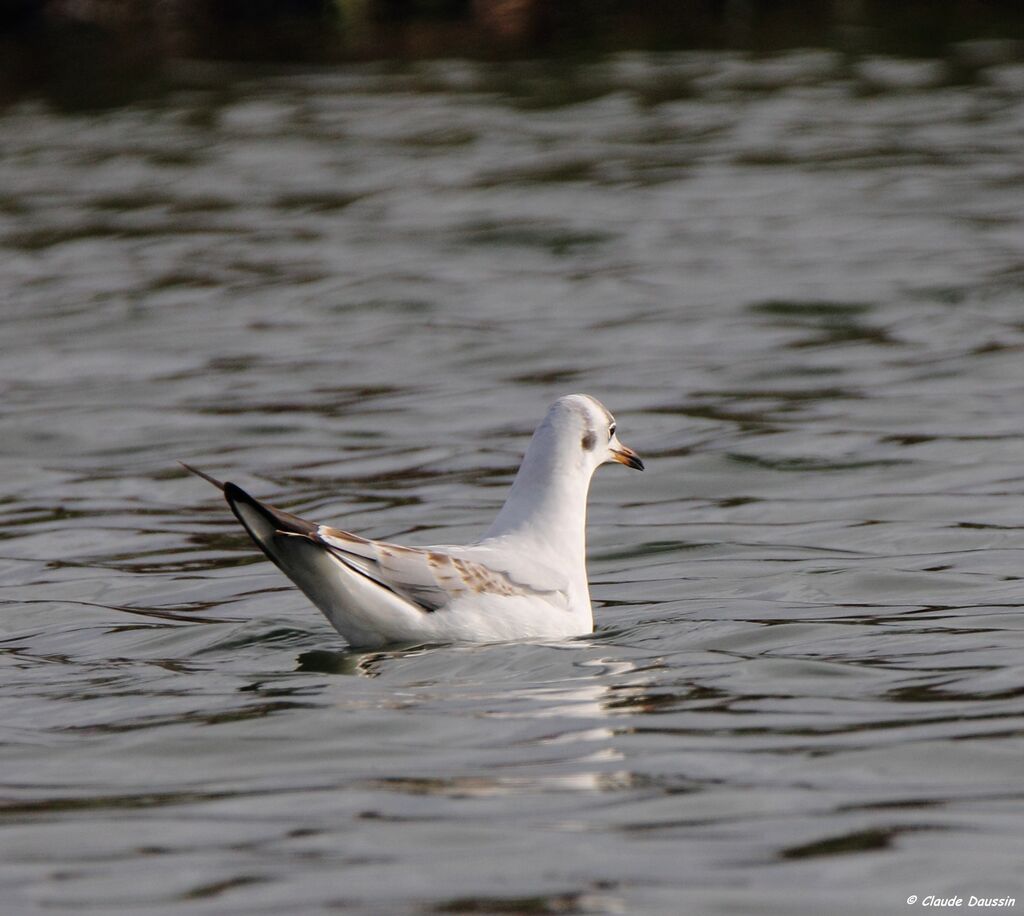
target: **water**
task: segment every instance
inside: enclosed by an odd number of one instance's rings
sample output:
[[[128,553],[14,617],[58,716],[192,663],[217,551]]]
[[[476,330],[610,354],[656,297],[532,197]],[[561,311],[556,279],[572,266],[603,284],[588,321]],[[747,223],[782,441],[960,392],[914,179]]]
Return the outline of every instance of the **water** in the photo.
[[[0,617],[2,778],[0,877],[5,912],[280,914],[325,912],[738,913],[906,912],[908,895],[1024,896],[1022,411],[1024,400],[1024,67],[987,45],[947,61],[851,60],[819,51],[756,59],[731,54],[625,55],[582,67],[444,63],[231,77],[191,68],[158,101],[94,114],[58,114],[29,101],[0,114],[0,217],[2,329]],[[182,457],[289,509],[372,536],[422,543],[470,540],[494,517],[533,425],[556,395],[593,392],[617,413],[621,437],[648,461],[647,474],[602,468],[593,487],[589,558],[598,632],[569,643],[354,653],[250,544],[213,491],[174,465]]]

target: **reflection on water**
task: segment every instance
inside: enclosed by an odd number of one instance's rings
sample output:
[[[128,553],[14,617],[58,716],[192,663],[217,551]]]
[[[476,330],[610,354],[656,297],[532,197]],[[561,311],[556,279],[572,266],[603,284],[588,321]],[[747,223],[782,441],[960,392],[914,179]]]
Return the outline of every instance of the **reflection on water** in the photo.
[[[334,906],[400,912],[890,912],[912,893],[1024,895],[1021,885],[1021,405],[1024,69],[1006,48],[965,71],[947,62],[855,59],[817,50],[767,57],[708,53],[619,55],[568,70],[544,64],[364,66],[208,83],[194,77],[157,103],[69,117],[26,102],[0,115],[0,232],[3,323],[0,467],[0,739],[3,743],[0,872],[11,907],[110,911],[309,912]],[[374,536],[442,544],[476,537],[497,511],[533,424],[553,397],[588,390],[610,405],[651,468],[646,475],[598,474],[591,507],[591,568],[598,632],[569,644],[347,651],[320,616],[253,549],[222,504],[176,467],[178,457],[248,485],[280,506]]]

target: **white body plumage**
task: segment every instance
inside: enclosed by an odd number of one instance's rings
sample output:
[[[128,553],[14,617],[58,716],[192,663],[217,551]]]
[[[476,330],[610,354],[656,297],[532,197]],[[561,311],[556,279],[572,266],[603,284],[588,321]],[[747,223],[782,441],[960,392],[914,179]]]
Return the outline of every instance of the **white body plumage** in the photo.
[[[555,402],[534,434],[503,508],[480,542],[465,546],[409,547],[363,538],[345,531],[310,522],[262,503],[240,488],[185,466],[222,489],[229,506],[258,546],[303,591],[353,647],[377,647],[391,643],[489,642],[528,638],[561,638],[592,632],[593,622],[586,568],[585,530],[587,497],[592,473],[604,462],[613,460],[642,470],[640,458],[617,440],[613,416],[595,399],[586,395],[569,395]]]

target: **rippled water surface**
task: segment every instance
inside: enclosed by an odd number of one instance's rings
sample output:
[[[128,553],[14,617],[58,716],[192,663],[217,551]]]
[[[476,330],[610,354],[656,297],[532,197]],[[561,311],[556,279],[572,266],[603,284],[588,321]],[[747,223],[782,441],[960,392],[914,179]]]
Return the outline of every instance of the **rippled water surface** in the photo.
[[[104,113],[61,115],[29,102],[0,113],[0,659],[0,886],[6,911],[247,914],[320,912],[723,913],[906,912],[909,894],[1024,896],[1024,439],[1024,66],[986,46],[947,61],[853,60],[813,51],[762,59],[722,54],[619,57],[584,67],[439,63],[239,77],[190,69],[166,98]],[[593,392],[616,412],[622,437],[648,460],[647,474],[603,468],[593,486],[589,544],[597,633],[573,642],[355,653],[251,545],[213,491],[175,466],[183,457],[289,509],[372,536],[429,544],[473,539],[496,513],[533,425],[556,395]]]

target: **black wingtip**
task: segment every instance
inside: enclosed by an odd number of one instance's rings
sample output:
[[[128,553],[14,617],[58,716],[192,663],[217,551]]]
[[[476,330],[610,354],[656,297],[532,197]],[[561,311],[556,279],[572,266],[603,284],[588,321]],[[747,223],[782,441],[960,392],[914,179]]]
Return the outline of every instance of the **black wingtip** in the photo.
[[[225,496],[229,501],[241,501],[249,503],[256,503],[256,500],[242,488],[231,482],[225,482],[222,487]]]
[[[185,469],[191,473],[203,479],[223,492],[226,492],[226,486],[230,486],[230,484],[226,484],[220,481],[208,474],[190,465],[183,461],[179,460],[178,463]]]
[[[319,526],[315,523],[269,505],[254,498],[245,490],[233,483],[225,482],[222,488],[227,503],[241,523],[249,530],[249,526],[241,516],[238,505],[248,506],[261,516],[276,533],[296,533],[308,536],[315,533]],[[254,539],[259,542],[258,538],[253,534]]]

